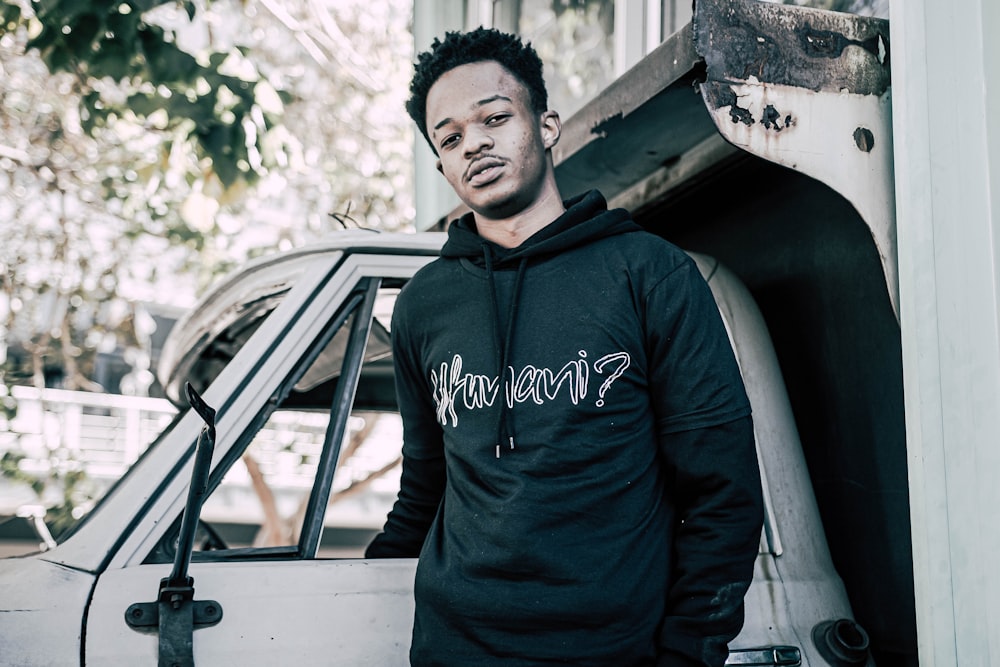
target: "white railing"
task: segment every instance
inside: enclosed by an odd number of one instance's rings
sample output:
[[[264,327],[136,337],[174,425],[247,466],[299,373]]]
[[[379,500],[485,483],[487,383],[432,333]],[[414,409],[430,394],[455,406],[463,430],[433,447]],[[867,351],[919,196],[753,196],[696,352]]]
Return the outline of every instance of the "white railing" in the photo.
[[[125,473],[175,416],[177,409],[165,399],[14,386],[11,393],[17,404],[17,415],[7,423],[0,423],[0,458],[8,451],[19,456],[18,469],[27,476],[46,479],[73,471],[82,471],[98,495]],[[289,512],[311,486],[326,430],[326,414],[278,411],[254,438],[253,456],[280,506]],[[397,418],[380,421],[383,428],[376,429],[358,450],[339,466],[333,491],[342,490],[384,466],[398,454],[401,433]],[[236,465],[206,504],[205,512],[223,520],[257,523],[260,517],[259,505],[244,467]],[[338,521],[343,525],[379,526],[394,497],[397,480],[389,473],[387,479],[338,504]],[[29,486],[0,476],[0,515],[10,516],[30,508],[59,501],[59,497],[39,498]],[[53,485],[50,493],[59,494],[58,485]]]
[[[14,386],[11,393],[17,404],[17,414],[0,433],[0,453],[14,451],[24,456],[19,466],[27,474],[46,474],[61,466],[70,467],[81,470],[94,480],[113,480],[125,473],[143,451],[176,415],[176,410],[166,399],[126,396],[20,386]]]

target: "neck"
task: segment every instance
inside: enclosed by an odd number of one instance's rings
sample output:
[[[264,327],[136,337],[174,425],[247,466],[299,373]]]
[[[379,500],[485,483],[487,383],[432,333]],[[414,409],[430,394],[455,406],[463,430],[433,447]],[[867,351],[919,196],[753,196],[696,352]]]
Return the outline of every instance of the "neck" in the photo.
[[[523,242],[555,220],[565,212],[561,197],[556,189],[552,189],[531,205],[514,215],[506,218],[490,218],[475,212],[476,227],[480,236],[504,248],[514,248],[520,246]]]

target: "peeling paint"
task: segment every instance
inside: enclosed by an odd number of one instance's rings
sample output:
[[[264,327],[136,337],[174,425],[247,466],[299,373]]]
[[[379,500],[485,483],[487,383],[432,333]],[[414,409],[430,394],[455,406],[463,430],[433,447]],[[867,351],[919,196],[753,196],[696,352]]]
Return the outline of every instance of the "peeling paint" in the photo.
[[[734,145],[750,153],[794,169],[821,181],[843,196],[854,206],[871,231],[881,258],[890,300],[898,318],[898,271],[895,261],[896,246],[893,189],[891,117],[891,96],[889,92],[882,96],[834,91],[811,91],[801,87],[768,83],[721,82],[709,80],[700,85],[702,96],[720,134]],[[731,122],[732,106],[736,101],[762,122],[749,125]],[[786,112],[791,117],[785,127],[794,126],[795,130],[778,132],[774,124]]]
[[[739,106],[737,94],[731,89],[727,89],[716,102],[717,108],[721,109],[725,107],[729,107],[729,116],[733,123],[742,123],[748,126],[752,126],[755,121],[751,111],[747,108]]]
[[[611,129],[623,120],[623,113],[619,112],[602,120],[591,128],[591,134],[603,138],[607,137]]]
[[[850,39],[842,33],[826,30],[816,30],[807,22],[801,33],[802,47],[805,52],[810,55],[828,58],[839,58],[847,47],[854,46],[862,48],[876,56],[881,63],[880,51],[884,51],[883,41],[879,33],[864,40]]]
[[[749,126],[753,125],[754,119],[749,109],[743,108],[734,103],[730,109],[730,116],[733,123],[743,123]]]
[[[781,114],[772,104],[768,104],[764,110],[760,123],[764,125],[765,129],[772,129],[777,132],[790,127],[793,123],[792,115],[788,114],[782,119]]]
[[[888,21],[797,6],[740,0],[698,0],[695,4],[696,51],[705,59],[709,79],[721,82],[746,81],[752,76],[761,82],[794,86],[816,91],[838,91],[846,88],[850,93],[882,95],[888,89],[890,81],[890,51]]]

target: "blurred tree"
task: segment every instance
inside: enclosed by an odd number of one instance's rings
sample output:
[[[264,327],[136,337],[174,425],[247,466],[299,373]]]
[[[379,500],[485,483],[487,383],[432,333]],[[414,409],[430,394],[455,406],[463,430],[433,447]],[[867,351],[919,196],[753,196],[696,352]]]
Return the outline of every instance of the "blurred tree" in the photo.
[[[346,225],[398,230],[412,223],[412,129],[403,108],[412,58],[412,0],[7,0],[0,7],[0,406],[9,418],[16,407],[7,389],[8,383],[142,394],[151,383],[150,336],[155,325],[142,304],[163,303],[186,307],[215,276],[252,256],[314,240]],[[55,529],[72,522],[93,492],[66,442],[50,442],[49,476],[25,473],[13,432],[15,448],[0,454],[0,476],[31,486],[47,507],[46,521]],[[95,361],[101,353],[113,353],[134,369],[121,387],[98,385]],[[0,431],[11,424],[0,411]]]
[[[518,32],[533,45],[545,64],[544,73],[552,108],[557,109],[564,119],[569,117],[607,86],[614,79],[614,2],[607,0],[519,0]]]
[[[120,117],[133,117],[152,123],[156,128],[175,131],[177,141],[193,140],[195,150],[227,188],[241,178],[251,180],[257,176],[250,152],[260,150],[263,137],[281,114],[281,105],[274,100],[275,90],[251,68],[239,67],[240,52],[209,51],[196,57],[177,46],[174,32],[149,21],[150,10],[169,5],[181,7],[189,19],[195,18],[197,7],[193,0],[40,0],[24,8],[16,4],[4,4],[4,32],[26,28],[28,35],[26,50],[36,50],[51,73],[68,72],[74,79],[72,93],[79,95],[81,127],[92,134],[95,129],[113,124]]]
[[[118,350],[148,375],[150,319],[135,305],[142,301],[170,301],[184,305],[217,274],[256,254],[310,240],[344,224],[400,229],[412,220],[410,130],[402,107],[413,44],[409,34],[410,0],[332,2],[144,0],[27,0],[3,3],[0,30],[0,129],[0,355],[8,381],[96,390],[93,362],[98,351]]]

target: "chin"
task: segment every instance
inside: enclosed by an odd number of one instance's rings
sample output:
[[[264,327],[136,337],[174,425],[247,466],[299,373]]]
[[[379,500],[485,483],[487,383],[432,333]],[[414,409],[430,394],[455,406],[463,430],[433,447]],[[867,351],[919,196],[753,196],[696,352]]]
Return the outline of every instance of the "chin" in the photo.
[[[494,193],[475,193],[479,196],[466,197],[463,202],[473,211],[484,216],[495,219],[500,219],[510,217],[521,211],[526,206],[516,192],[496,192]]]

